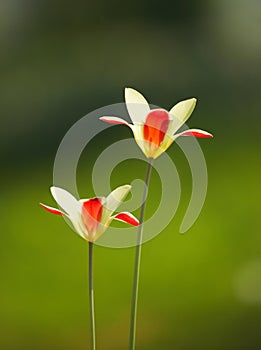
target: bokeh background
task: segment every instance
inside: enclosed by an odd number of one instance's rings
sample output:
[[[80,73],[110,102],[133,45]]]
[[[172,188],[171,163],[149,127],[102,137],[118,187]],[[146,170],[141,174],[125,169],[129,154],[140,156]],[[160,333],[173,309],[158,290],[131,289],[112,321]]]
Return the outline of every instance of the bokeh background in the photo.
[[[123,100],[123,87],[131,86],[143,92],[152,103],[169,109],[176,101],[193,96],[198,98],[197,108],[188,124],[214,133],[215,139],[200,141],[208,164],[209,184],[207,199],[201,215],[193,227],[184,236],[178,233],[188,203],[191,189],[190,173],[182,154],[175,145],[167,152],[176,163],[182,180],[182,197],[179,209],[169,226],[159,236],[143,246],[138,323],[137,350],[197,350],[256,350],[261,348],[261,246],[260,223],[260,147],[261,27],[261,4],[259,0],[137,1],[98,1],[2,0],[0,6],[0,88],[1,127],[0,131],[1,181],[1,224],[0,265],[1,277],[0,300],[0,348],[4,350],[88,349],[87,246],[62,220],[46,213],[38,205],[39,200],[54,205],[48,190],[52,182],[52,167],[57,148],[66,131],[80,118],[94,109]],[[98,348],[105,350],[127,349],[134,248],[114,249],[95,247],[95,274]],[[106,131],[89,145],[79,167],[79,186],[89,189],[87,194],[92,195],[91,178],[92,164],[106,144],[131,135],[127,128],[117,126]],[[136,167],[126,162],[113,173],[112,185],[144,177],[145,163]],[[160,193],[157,176],[153,173],[147,216],[152,213]]]

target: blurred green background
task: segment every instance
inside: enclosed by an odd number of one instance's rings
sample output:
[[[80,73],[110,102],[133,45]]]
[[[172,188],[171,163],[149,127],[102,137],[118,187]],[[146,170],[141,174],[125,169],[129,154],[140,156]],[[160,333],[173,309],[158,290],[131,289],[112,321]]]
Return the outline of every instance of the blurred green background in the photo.
[[[197,108],[188,124],[213,132],[215,139],[200,141],[208,164],[209,184],[207,199],[199,219],[185,235],[179,235],[178,230],[187,206],[191,189],[189,170],[178,148],[174,146],[167,152],[176,162],[182,181],[182,198],[179,210],[169,226],[158,236],[143,246],[138,322],[137,349],[148,350],[206,350],[261,349],[261,263],[260,208],[260,131],[261,43],[261,4],[259,0],[137,1],[98,1],[2,0],[0,6],[0,87],[1,128],[0,133],[2,223],[0,253],[1,286],[0,291],[0,350],[88,349],[87,246],[61,219],[43,212],[38,205],[39,200],[54,206],[48,189],[52,182],[52,167],[57,148],[66,131],[85,114],[104,105],[123,101],[123,87],[130,86],[142,91],[152,103],[168,108],[179,100],[193,96],[198,98]],[[96,312],[98,349],[108,350],[127,349],[134,249],[114,249],[95,247]],[[107,142],[131,136],[128,129],[118,126],[107,130],[91,144],[79,169],[79,183],[91,192],[91,166]],[[116,185],[144,176],[145,164],[128,168],[127,163],[113,173],[112,183]],[[147,216],[151,214],[160,194],[157,186],[151,186]],[[153,173],[152,183],[158,179]]]

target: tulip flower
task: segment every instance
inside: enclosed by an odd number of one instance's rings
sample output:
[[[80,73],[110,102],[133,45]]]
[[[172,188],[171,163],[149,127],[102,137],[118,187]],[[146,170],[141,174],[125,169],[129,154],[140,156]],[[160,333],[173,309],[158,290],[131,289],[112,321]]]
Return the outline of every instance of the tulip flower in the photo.
[[[123,212],[113,215],[124,199],[132,187],[129,185],[125,185],[117,188],[106,197],[95,198],[78,200],[72,195],[64,189],[56,187],[51,187],[51,192],[54,198],[62,210],[51,207],[41,203],[39,204],[49,212],[58,215],[67,217],[71,222],[76,232],[83,238],[88,241],[89,249],[89,292],[90,314],[90,346],[91,350],[96,350],[95,328],[94,305],[93,269],[93,244],[105,231],[113,220],[116,220],[124,222],[134,226],[138,226],[139,222],[130,212]]]
[[[113,220],[116,220],[124,222],[134,226],[138,226],[139,222],[130,212],[122,212],[115,215],[111,215],[115,212],[131,189],[131,185],[125,185],[117,188],[106,197],[95,198],[78,200],[72,195],[64,189],[56,187],[51,187],[51,192],[54,198],[63,211],[40,203],[41,206],[49,212],[66,217],[70,220],[75,230],[81,237],[90,242],[95,242],[105,231]]]
[[[193,136],[199,138],[209,138],[214,137],[209,133],[199,129],[189,129],[179,133],[176,133],[180,128],[188,119],[191,115],[196,105],[196,99],[193,98],[182,101],[176,104],[169,112],[164,109],[151,109],[147,101],[141,93],[131,88],[125,88],[125,101],[128,112],[133,124],[128,123],[123,118],[106,116],[99,118],[103,121],[112,124],[122,124],[130,127],[134,135],[135,140],[147,158],[151,158],[155,159],[168,149],[171,144],[180,136]]]
[[[131,310],[130,325],[129,350],[135,350],[137,308],[139,276],[142,239],[142,235],[147,193],[149,184],[153,161],[169,148],[169,147],[178,137],[185,136],[193,136],[199,138],[209,138],[214,137],[209,133],[199,129],[189,129],[184,131],[178,132],[180,128],[188,119],[191,115],[196,105],[196,99],[192,98],[179,102],[169,111],[160,108],[156,109],[151,109],[147,101],[141,93],[131,88],[125,88],[125,99],[126,107],[133,124],[129,123],[123,119],[115,116],[104,116],[99,119],[110,124],[122,124],[130,127],[134,135],[135,140],[145,155],[149,159],[143,195],[140,217],[140,224],[138,228],[138,234],[134,267],[133,289]]]

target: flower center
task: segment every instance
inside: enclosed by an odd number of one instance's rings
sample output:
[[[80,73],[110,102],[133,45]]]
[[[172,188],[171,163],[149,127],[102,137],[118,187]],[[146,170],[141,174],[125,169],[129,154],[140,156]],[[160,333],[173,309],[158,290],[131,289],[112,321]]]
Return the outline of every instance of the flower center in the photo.
[[[160,145],[164,138],[169,126],[169,116],[167,112],[163,110],[153,110],[148,114],[144,125],[143,134],[145,140],[158,146],[160,146]]]
[[[99,198],[93,198],[83,202],[82,207],[82,218],[85,226],[89,234],[93,233],[97,230],[97,226],[98,226],[101,220],[103,207],[102,204],[102,200]]]

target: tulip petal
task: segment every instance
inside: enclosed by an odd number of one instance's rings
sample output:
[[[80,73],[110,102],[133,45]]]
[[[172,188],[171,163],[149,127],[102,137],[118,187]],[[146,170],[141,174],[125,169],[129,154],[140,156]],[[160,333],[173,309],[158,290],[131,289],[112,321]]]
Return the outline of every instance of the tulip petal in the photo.
[[[115,211],[120,205],[129,192],[131,188],[131,186],[129,185],[125,185],[121,186],[112,191],[107,197],[104,205],[106,208],[110,213],[109,215]]]
[[[154,159],[158,158],[158,157],[168,149],[174,141],[176,139],[172,136],[171,138],[168,134],[166,134],[164,139],[160,146],[155,151],[151,156]]]
[[[63,215],[69,218],[76,232],[82,237],[87,240],[89,240],[87,231],[82,221],[81,214],[81,207],[82,207],[81,203],[76,200],[70,193],[60,188],[52,186],[50,190],[54,198],[57,202],[64,210],[65,212],[55,208],[50,207],[41,203],[40,204],[43,208],[52,213],[58,215]]]
[[[199,138],[212,138],[213,136],[213,135],[205,131],[198,129],[189,129],[175,135],[174,134],[175,138],[176,138],[180,136],[193,136]]]
[[[156,109],[151,111],[149,111],[151,112],[147,115],[145,123],[143,132],[144,140],[157,146],[160,146],[164,138],[169,126],[169,113],[166,111],[162,109]]]
[[[169,134],[173,134],[174,133],[185,123],[192,113],[196,105],[197,100],[194,98],[190,98],[192,99],[185,100],[178,103],[172,108],[169,112],[173,119],[173,123],[171,124],[170,125]]]
[[[125,101],[128,112],[133,124],[142,124],[144,123],[147,116],[150,111],[150,108],[148,103],[146,99],[137,91],[131,88],[125,88]]]
[[[59,206],[63,208],[63,209],[68,215],[68,216],[72,223],[77,233],[86,239],[88,237],[88,233],[86,229],[82,220],[81,212],[82,208],[82,204],[72,195],[67,191],[61,188],[56,187],[52,186],[50,190],[54,198],[57,202]]]
[[[82,202],[82,219],[85,226],[89,234],[94,234],[101,220],[102,214],[103,205],[102,207],[103,199],[101,198],[92,198]]]
[[[143,133],[144,127],[143,125],[139,125],[135,124],[137,125],[130,125],[136,142],[144,154],[148,157],[146,153],[145,144],[146,142],[144,140]]]
[[[65,213],[57,209],[46,205],[42,203],[39,203],[44,209],[53,214],[60,215],[66,215]]]
[[[83,222],[80,216],[74,218],[70,216],[69,217],[69,218],[77,234],[78,234],[83,238],[88,241],[90,240],[90,238],[88,232],[85,227]]]
[[[103,116],[105,117],[100,117],[99,119],[110,124],[123,124],[129,126],[130,126],[128,122],[121,118],[115,117],[111,117]]]
[[[67,191],[63,189],[58,187],[52,186],[50,190],[54,198],[60,207],[70,216],[75,217],[75,215],[80,213],[81,211],[81,205],[77,199],[71,194]]]
[[[113,215],[113,219],[123,222],[127,223],[133,226],[137,226],[139,225],[139,221],[135,216],[128,212],[122,212],[118,214],[114,216]]]

